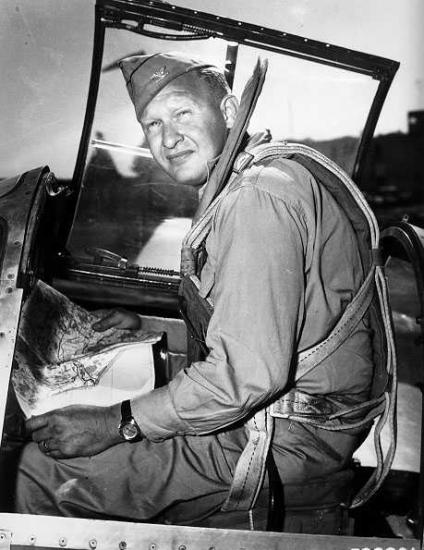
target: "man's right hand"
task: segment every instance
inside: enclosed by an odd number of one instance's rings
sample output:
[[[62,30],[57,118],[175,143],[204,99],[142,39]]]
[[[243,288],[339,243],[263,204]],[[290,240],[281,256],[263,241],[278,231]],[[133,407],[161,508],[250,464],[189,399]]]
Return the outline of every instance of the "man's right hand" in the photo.
[[[102,332],[110,328],[127,329],[141,329],[141,319],[136,313],[120,308],[116,308],[108,311],[103,317],[92,325],[92,328],[97,331]]]
[[[120,405],[105,407],[82,405],[73,405],[47,412],[43,414],[29,418],[26,423],[27,432],[31,433],[33,441],[37,442],[41,451],[54,459],[95,455],[112,446],[123,441],[119,434],[117,427],[120,419]]]

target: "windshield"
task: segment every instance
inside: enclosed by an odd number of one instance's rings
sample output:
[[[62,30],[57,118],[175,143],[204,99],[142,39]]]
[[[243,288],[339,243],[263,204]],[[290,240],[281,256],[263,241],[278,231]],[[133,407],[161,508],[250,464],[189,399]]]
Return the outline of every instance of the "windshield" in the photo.
[[[75,258],[93,257],[93,248],[103,248],[125,257],[130,263],[164,269],[179,270],[180,243],[189,227],[198,202],[196,191],[188,187],[177,185],[155,164],[146,148],[145,139],[127,92],[117,61],[129,55],[178,50],[198,57],[224,68],[229,42],[216,38],[176,43],[143,36],[123,30],[110,29],[106,31],[104,56],[97,104],[83,179],[83,184],[78,211],[67,248]],[[240,45],[235,66],[233,91],[239,96],[252,71],[258,56],[269,58],[269,67],[264,87],[249,129],[250,133],[269,129],[274,138],[306,143],[321,151],[351,173],[361,135],[378,82],[367,76],[293,57]]]

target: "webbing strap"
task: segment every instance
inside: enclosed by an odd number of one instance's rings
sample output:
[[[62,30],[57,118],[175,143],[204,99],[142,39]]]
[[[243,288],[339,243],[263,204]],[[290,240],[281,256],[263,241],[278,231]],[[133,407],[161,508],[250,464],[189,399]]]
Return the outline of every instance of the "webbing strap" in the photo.
[[[295,376],[295,381],[299,380],[307,374],[338,349],[347,339],[352,333],[369,308],[374,292],[374,284],[375,266],[372,266],[370,271],[356,294],[327,338],[310,348],[299,353],[298,358]]]
[[[372,300],[375,282],[377,287],[387,341],[387,361],[386,370],[393,379],[391,391],[385,393],[384,398],[358,422],[358,426],[380,414],[375,430],[375,444],[378,465],[373,475],[354,500],[352,506],[358,506],[375,493],[389,471],[394,455],[396,444],[395,416],[396,360],[390,310],[388,305],[387,286],[378,257],[379,228],[374,215],[362,194],[349,177],[338,166],[323,155],[308,147],[302,145],[285,143],[276,145],[260,145],[249,150],[249,154],[239,156],[241,167],[237,167],[237,160],[230,180],[231,184],[237,175],[249,166],[268,158],[283,156],[289,156],[294,153],[306,155],[324,166],[339,178],[367,219],[370,231],[371,244],[373,252],[373,264],[358,292],[348,306],[331,333],[324,341],[309,349],[299,353],[296,380],[300,379],[317,366],[336,350],[351,334],[368,309]],[[248,442],[238,461],[229,494],[221,510],[247,510],[253,507],[263,482],[267,454],[272,440],[273,415],[271,407],[258,412],[247,424],[249,435]],[[219,202],[232,186],[229,185],[211,204],[186,237],[184,247],[195,249],[209,232],[213,214]],[[388,420],[391,437],[389,448],[384,457],[381,442],[381,429]],[[329,429],[337,430],[344,429],[343,423],[335,418],[336,422]]]
[[[374,214],[367,203],[364,197],[351,179],[337,165],[320,153],[304,145],[283,143],[272,146],[259,146],[249,152],[251,156],[250,165],[267,159],[299,153],[308,157],[323,165],[339,178],[354,199],[368,221],[373,255],[373,265],[369,274],[351,304],[353,309],[358,308],[358,315],[361,307],[353,304],[356,298],[369,306],[373,295],[367,296],[367,281],[373,272],[373,276],[369,286],[375,281],[386,337],[387,355],[386,371],[390,377],[389,390],[385,392],[379,404],[363,418],[360,424],[379,416],[374,429],[374,443],[377,459],[377,466],[367,482],[360,490],[352,501],[351,507],[355,508],[361,505],[374,495],[382,484],[389,471],[394,458],[396,447],[396,405],[397,375],[396,354],[391,313],[389,305],[387,283],[382,265],[381,255],[379,251],[379,229]],[[308,349],[306,352],[305,361],[302,371],[298,373],[299,379],[321,362],[319,349],[311,349],[312,363],[308,371]],[[382,441],[382,428],[388,425],[389,437],[389,447],[383,452]],[[349,423],[343,426],[331,426],[327,423],[326,429],[341,429],[349,427]],[[320,352],[330,351],[339,340],[338,336],[334,336],[334,344],[325,349]],[[335,327],[334,332],[345,322],[342,317]],[[333,332],[322,344],[333,337]],[[299,364],[303,358],[299,353]],[[343,332],[348,330],[349,321]],[[320,348],[321,343],[315,347]],[[364,291],[364,296],[359,296]],[[340,333],[340,345],[342,341]]]
[[[395,455],[397,435],[396,416],[397,377],[396,360],[396,353],[392,322],[389,305],[387,283],[382,266],[376,266],[376,286],[382,309],[382,316],[386,334],[387,350],[387,362],[386,369],[391,378],[391,384],[388,391],[384,393],[385,401],[385,410],[376,423],[374,431],[374,446],[376,451],[377,461],[377,466],[366,483],[356,495],[351,504],[351,508],[359,507],[377,492],[390,470]],[[382,430],[385,425],[388,425],[389,439],[389,447],[383,452],[382,441]]]
[[[379,227],[375,215],[366,200],[362,193],[350,177],[336,164],[321,153],[312,148],[302,144],[283,142],[274,142],[270,144],[260,144],[249,150],[251,158],[250,165],[260,163],[266,160],[281,157],[289,158],[297,154],[313,160],[325,168],[339,179],[338,180],[355,201],[358,207],[367,220],[370,232],[371,248],[378,248],[379,236]]]
[[[255,503],[261,489],[266,469],[266,461],[272,438],[273,428],[273,418],[269,413],[268,409],[263,409],[258,412],[247,422],[247,426],[249,433],[249,439],[237,463],[231,487],[228,496],[221,509],[223,511],[235,511],[233,510],[246,511],[252,509]]]
[[[321,395],[310,395],[296,388],[292,389],[273,404],[274,408],[271,414],[275,417],[293,420],[331,431],[343,431],[347,430],[357,432],[362,430],[364,426],[368,424],[377,416],[383,413],[385,409],[385,395],[367,401],[355,404],[350,403],[341,396],[336,397]]]

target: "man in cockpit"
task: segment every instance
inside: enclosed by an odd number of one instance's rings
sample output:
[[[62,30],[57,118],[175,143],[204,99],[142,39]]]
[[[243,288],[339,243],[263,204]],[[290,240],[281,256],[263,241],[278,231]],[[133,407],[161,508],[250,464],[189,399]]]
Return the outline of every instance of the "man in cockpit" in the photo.
[[[306,407],[317,406],[330,395],[334,402],[352,405],[368,400],[373,371],[368,321],[362,319],[349,337],[332,355],[296,382],[296,362],[299,351],[311,348],[326,337],[363,281],[364,274],[355,233],[345,214],[327,189],[318,184],[312,173],[295,160],[277,157],[250,165],[236,173],[213,206],[203,244],[203,254],[188,258],[187,274],[199,274],[198,299],[208,301],[212,310],[205,341],[207,351],[166,385],[122,404],[105,407],[70,406],[32,418],[26,423],[34,441],[25,447],[18,472],[17,505],[18,512],[84,517],[153,520],[165,514],[170,520],[188,523],[222,508],[234,510],[235,478],[243,475],[252,493],[264,480],[263,471],[250,478],[249,463],[236,467],[247,445],[262,455],[259,470],[269,449],[289,499],[290,488],[314,479],[328,479],[349,467],[353,453],[363,439],[364,430],[349,431],[331,430],[285,417],[265,418],[264,426],[252,426],[252,420],[280,396],[288,396],[286,406],[304,400]],[[130,57],[120,62],[127,87],[154,159],[178,184],[193,186],[205,194],[237,116],[239,105],[218,68],[177,54]],[[98,322],[97,328],[140,328],[140,317],[129,312],[117,311]],[[249,138],[260,144],[261,138],[245,136],[242,147],[249,149]],[[178,509],[177,520],[171,513]]]

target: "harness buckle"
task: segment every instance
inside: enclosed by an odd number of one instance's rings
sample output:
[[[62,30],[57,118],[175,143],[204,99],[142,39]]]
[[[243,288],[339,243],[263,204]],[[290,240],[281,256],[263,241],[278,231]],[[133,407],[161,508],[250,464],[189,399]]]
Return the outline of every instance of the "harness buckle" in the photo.
[[[246,151],[242,151],[237,157],[233,165],[233,172],[239,174],[249,167],[252,162],[254,158],[254,155]]]

